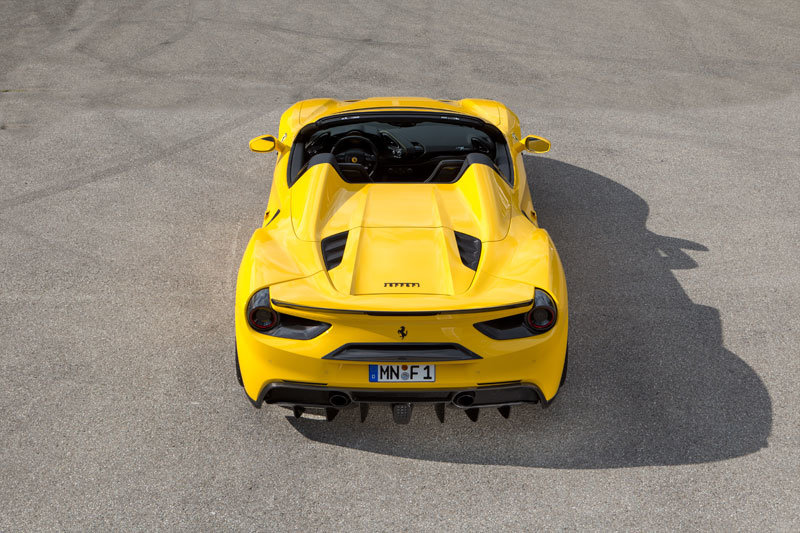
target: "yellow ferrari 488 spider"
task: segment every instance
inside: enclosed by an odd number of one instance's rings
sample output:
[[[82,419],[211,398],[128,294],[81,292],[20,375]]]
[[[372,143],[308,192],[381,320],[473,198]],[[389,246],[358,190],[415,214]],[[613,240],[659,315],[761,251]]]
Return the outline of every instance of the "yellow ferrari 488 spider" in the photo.
[[[551,143],[538,136],[521,136],[518,117],[499,102],[475,99],[375,98],[355,101],[316,99],[297,102],[282,115],[277,136],[262,135],[249,142],[253,152],[278,152],[264,224],[254,232],[245,251],[238,276],[235,307],[236,359],[237,376],[251,402],[259,408],[263,402],[290,407],[299,418],[308,408],[323,409],[330,421],[344,408],[359,406],[362,421],[373,403],[390,406],[395,422],[408,423],[414,405],[430,404],[442,422],[446,407],[462,410],[474,421],[483,407],[495,407],[507,418],[512,405],[539,403],[546,408],[565,381],[567,357],[567,289],[560,259],[548,233],[539,227],[526,180],[522,152],[547,153]]]

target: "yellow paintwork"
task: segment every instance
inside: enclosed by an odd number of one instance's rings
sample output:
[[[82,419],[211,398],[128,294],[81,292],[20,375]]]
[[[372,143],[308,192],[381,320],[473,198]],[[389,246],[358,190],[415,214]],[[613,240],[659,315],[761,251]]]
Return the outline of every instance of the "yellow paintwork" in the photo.
[[[551,146],[550,141],[542,137],[533,135],[530,135],[525,137],[522,141],[528,151],[535,153],[545,153],[549,151]]]
[[[278,146],[278,142],[273,136],[269,135],[263,135],[265,136],[260,136],[253,139],[249,142],[249,146],[252,151],[261,153],[275,151]]]
[[[522,138],[518,117],[499,102],[484,100],[441,101],[423,98],[373,98],[357,101],[307,100],[296,103],[282,115],[275,147],[278,157],[263,226],[255,231],[244,253],[237,281],[235,318],[238,358],[246,392],[254,400],[266,384],[278,380],[324,383],[334,387],[402,389],[474,387],[480,383],[520,380],[537,385],[549,400],[556,394],[564,365],[568,324],[567,290],[562,265],[548,233],[537,225],[521,155],[527,148],[540,153],[550,142],[542,138]],[[345,183],[328,163],[313,166],[289,189],[286,176],[289,149],[300,128],[325,116],[344,113],[398,108],[450,112],[478,117],[498,127],[510,147],[514,171],[513,187],[487,166],[473,164],[455,184]],[[548,333],[521,339],[494,341],[474,328],[474,323],[519,313],[525,309],[475,313],[409,317],[391,317],[276,308],[280,312],[330,322],[332,327],[313,340],[291,340],[257,333],[249,327],[244,314],[252,293],[269,286],[271,299],[333,310],[410,311],[475,309],[532,300],[535,287],[546,290],[556,301],[559,320]],[[458,342],[484,359],[436,364],[436,383],[369,383],[366,363],[320,359],[346,342],[399,342],[397,331],[402,324],[409,330],[405,342]],[[461,264],[453,229],[480,238],[483,248],[477,273]],[[341,265],[328,272],[324,267],[319,242],[322,238],[350,230]],[[385,288],[385,281],[422,281],[419,287]],[[250,142],[262,149],[263,134]]]

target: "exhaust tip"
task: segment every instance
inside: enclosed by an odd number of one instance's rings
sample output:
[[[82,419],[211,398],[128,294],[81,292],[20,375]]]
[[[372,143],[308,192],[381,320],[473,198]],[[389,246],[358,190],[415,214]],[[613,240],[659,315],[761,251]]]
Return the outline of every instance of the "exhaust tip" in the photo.
[[[345,407],[351,402],[350,397],[346,395],[341,393],[335,393],[330,395],[329,401],[333,406],[338,407]]]
[[[466,408],[472,406],[475,400],[475,393],[470,391],[462,391],[455,395],[452,401],[456,406],[462,408]]]

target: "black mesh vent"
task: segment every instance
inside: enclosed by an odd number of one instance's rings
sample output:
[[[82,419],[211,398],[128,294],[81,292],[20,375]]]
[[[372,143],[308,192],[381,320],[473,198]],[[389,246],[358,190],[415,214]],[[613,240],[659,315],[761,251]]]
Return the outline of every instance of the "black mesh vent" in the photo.
[[[342,260],[347,238],[348,232],[346,231],[322,239],[321,244],[321,250],[326,269],[331,270],[340,264]]]
[[[384,362],[420,362],[453,361],[477,359],[482,358],[461,345],[453,343],[349,343],[344,345],[323,357],[325,359],[333,359],[351,361]]]
[[[462,263],[469,268],[476,271],[480,259],[481,251],[481,240],[466,234],[454,231],[455,236]]]

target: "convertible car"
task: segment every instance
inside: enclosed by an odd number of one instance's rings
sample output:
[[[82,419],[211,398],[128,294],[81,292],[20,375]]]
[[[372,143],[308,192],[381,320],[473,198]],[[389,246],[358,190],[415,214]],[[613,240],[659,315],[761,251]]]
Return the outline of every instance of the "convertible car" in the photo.
[[[295,103],[282,115],[277,136],[263,135],[249,141],[252,152],[278,152],[264,224],[254,232],[244,253],[238,276],[235,306],[236,376],[255,407],[265,402],[291,408],[298,418],[311,409],[331,420],[344,408],[358,408],[363,422],[371,406],[388,405],[396,423],[408,423],[414,406],[429,405],[442,422],[447,408],[462,410],[474,422],[483,408],[494,407],[507,419],[512,405],[537,403],[546,408],[564,383],[567,365],[567,288],[561,262],[549,234],[539,226],[526,179],[522,152],[547,153],[551,143],[542,137],[521,135],[518,117],[499,102],[478,99],[374,98],[362,100],[313,99]]]

